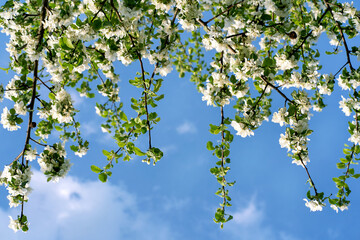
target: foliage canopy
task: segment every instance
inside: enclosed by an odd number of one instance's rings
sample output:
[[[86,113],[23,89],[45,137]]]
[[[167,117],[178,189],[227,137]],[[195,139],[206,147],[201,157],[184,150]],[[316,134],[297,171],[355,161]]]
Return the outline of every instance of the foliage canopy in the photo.
[[[359,128],[360,98],[357,88],[360,84],[360,68],[356,67],[360,54],[359,46],[351,46],[349,39],[356,37],[360,31],[360,12],[351,3],[332,0],[175,0],[8,0],[0,7],[0,26],[9,37],[7,47],[10,57],[9,69],[17,74],[7,83],[0,87],[1,97],[12,103],[13,108],[4,107],[1,116],[1,125],[10,132],[26,127],[23,149],[15,159],[6,165],[0,177],[0,181],[9,191],[8,199],[11,207],[21,206],[20,216],[10,220],[10,229],[28,231],[28,220],[24,214],[23,207],[30,191],[31,167],[36,160],[49,181],[57,181],[65,176],[71,166],[70,160],[65,157],[68,147],[80,157],[86,154],[90,143],[81,136],[74,106],[68,90],[74,88],[84,97],[93,98],[97,95],[103,96],[96,105],[96,113],[103,118],[102,131],[110,133],[119,148],[111,150],[102,150],[107,162],[104,167],[92,166],[91,170],[104,182],[112,175],[111,169],[119,160],[128,161],[135,155],[143,157],[143,162],[155,164],[164,156],[160,149],[152,145],[151,131],[160,120],[156,110],[158,102],[167,96],[159,93],[164,77],[175,68],[182,78],[188,72],[206,104],[219,108],[219,124],[210,124],[210,133],[220,136],[217,144],[209,141],[206,146],[218,160],[210,171],[221,185],[216,193],[222,200],[213,220],[221,226],[233,217],[224,211],[231,206],[228,190],[236,182],[228,181],[230,146],[235,134],[244,137],[254,135],[254,130],[260,127],[263,121],[270,119],[286,128],[279,141],[282,148],[286,148],[294,163],[305,169],[310,187],[305,205],[313,211],[321,211],[327,201],[335,211],[348,209],[350,189],[346,179],[360,177],[353,167],[359,159],[360,147],[360,132]],[[341,99],[340,106],[345,115],[353,118],[349,125],[349,144],[344,147],[344,156],[336,166],[343,171],[340,176],[333,179],[338,189],[337,195],[326,195],[317,189],[308,169],[309,160],[307,143],[312,132],[308,125],[313,112],[319,112],[325,107],[324,95],[331,95],[336,81],[343,90],[349,91],[349,97]],[[140,68],[128,82],[135,87],[141,89],[142,94],[131,99],[132,112],[125,112],[119,96],[118,75],[114,62],[120,62],[124,65],[135,64]],[[338,68],[334,73],[322,74],[317,43],[323,32],[327,35],[334,50],[325,54],[339,54],[342,50],[346,53],[341,55]],[[271,114],[271,101],[274,95],[282,97],[284,104]],[[139,149],[137,139],[144,134],[148,139],[148,149]],[[60,133],[59,143],[49,143],[46,139],[54,130]],[[224,109],[232,107],[236,109],[236,115],[226,116]],[[211,61],[204,58],[207,50],[213,56]],[[73,141],[72,145],[65,147],[67,140]]]

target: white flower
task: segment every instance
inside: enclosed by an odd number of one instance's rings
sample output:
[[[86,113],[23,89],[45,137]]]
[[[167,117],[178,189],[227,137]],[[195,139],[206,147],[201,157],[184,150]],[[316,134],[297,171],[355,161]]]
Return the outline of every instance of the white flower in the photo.
[[[351,88],[347,85],[349,84],[348,79],[342,77],[342,73],[341,76],[340,74],[338,80],[338,84],[342,89],[343,90],[348,90]]]
[[[315,199],[310,201],[306,200],[308,199],[302,199],[307,202],[305,204],[306,207],[310,208],[310,211],[322,211],[322,209],[324,205],[325,204],[320,203],[316,200]]]
[[[332,93],[330,88],[327,87],[327,85],[319,85],[318,87],[320,95],[321,94],[331,95],[331,93]]]
[[[254,135],[254,132],[248,128],[247,128],[245,124],[236,122],[237,121],[233,121],[232,120],[231,125],[237,132],[236,135],[239,135],[244,138],[248,136],[250,136]]]
[[[180,19],[179,22],[183,29],[189,32],[193,32],[196,28],[195,24],[194,24],[190,22],[185,19]]]
[[[308,129],[308,119],[304,118],[305,119],[300,120],[295,123],[293,128],[296,132],[301,133],[306,130]]]
[[[214,101],[212,95],[213,92],[216,91],[216,90],[213,85],[209,82],[207,82],[207,84],[206,89],[205,89],[201,87],[200,86],[199,91],[203,94],[202,101],[206,101],[208,106],[210,105],[215,106]]]
[[[248,84],[241,84],[240,88],[236,90],[233,90],[235,89],[230,87],[230,91],[232,95],[238,98],[242,98],[243,97],[248,93],[249,89],[249,88]]]
[[[277,123],[279,123],[281,127],[282,126],[287,123],[285,121],[285,117],[287,114],[286,107],[282,107],[284,108],[279,109],[279,111],[274,113],[273,115],[272,122]]]
[[[84,147],[79,147],[79,149],[76,153],[75,151],[75,155],[76,155],[80,157],[81,157],[85,155],[86,155],[86,154],[88,150],[88,148]]]
[[[21,128],[21,127],[17,125],[15,121],[8,120],[11,116],[10,112],[7,107],[4,107],[3,112],[1,115],[1,119],[0,123],[4,126],[2,127],[6,129],[9,131],[15,131]]]
[[[26,150],[25,153],[25,159],[29,161],[31,161],[35,160],[37,156],[36,157],[37,152],[35,147],[34,149]]]
[[[345,114],[346,116],[350,116],[351,112],[351,110],[348,106],[349,102],[351,102],[351,99],[346,99],[342,96],[341,95],[342,99],[339,103],[340,106],[339,106]]]
[[[332,203],[330,207],[333,209],[338,213],[339,208],[341,211],[348,210],[348,206],[346,205],[339,206],[339,207],[333,204]]]
[[[26,115],[27,111],[26,106],[25,106],[23,101],[19,101],[14,104],[14,108],[17,114],[22,115]]]
[[[44,150],[40,155],[38,159],[38,162],[41,168],[41,171],[48,177],[48,181],[51,181],[58,182],[60,178],[61,178],[65,177],[71,166],[69,159],[65,159],[66,153],[63,145],[59,143],[57,144],[56,144],[52,147],[46,146]]]
[[[160,73],[161,76],[167,76],[173,69],[171,64],[167,64],[167,65],[157,69],[157,72]]]
[[[291,59],[287,59],[287,57],[283,54],[280,56],[276,55],[274,58],[276,61],[277,67],[281,70],[285,71],[286,70],[291,69],[297,66],[297,64],[294,60],[292,55]]]
[[[302,166],[304,169],[304,165],[307,165],[308,162],[310,162],[310,160],[308,156],[307,157],[307,153],[303,154],[301,154],[302,159],[301,160],[295,159],[292,161],[292,163],[298,165],[298,166]],[[294,153],[294,149],[292,152]]]
[[[57,119],[59,123],[70,123],[72,120],[72,114],[74,109],[73,106],[70,94],[65,91],[65,89],[61,89],[60,91],[56,93],[55,100],[52,106],[50,113],[54,119]]]
[[[360,145],[360,132],[359,132],[355,130],[354,130],[353,134],[351,136],[348,140],[348,141],[352,142],[357,145]]]
[[[11,179],[10,166],[6,166],[5,165],[4,170],[1,175],[0,177],[1,179],[5,179],[5,181],[10,181]]]
[[[166,12],[169,11],[169,10],[171,6],[171,2],[170,0],[168,4],[165,4],[160,1],[156,0],[153,0],[151,1],[154,6],[155,4],[155,8],[158,10],[161,10]]]
[[[16,232],[21,229],[21,225],[18,219],[14,220],[13,220],[11,216],[9,216],[10,220],[10,222],[8,226],[8,227],[14,231],[15,232]]]
[[[285,135],[283,134],[280,135],[279,143],[282,149],[283,148],[287,148],[288,151],[290,151],[291,147],[290,149],[291,142],[288,138],[288,134],[286,132]]]
[[[212,75],[213,81],[213,85],[217,87],[223,87],[223,85],[225,85],[229,82],[227,76],[225,74],[216,72],[214,72],[210,75]]]

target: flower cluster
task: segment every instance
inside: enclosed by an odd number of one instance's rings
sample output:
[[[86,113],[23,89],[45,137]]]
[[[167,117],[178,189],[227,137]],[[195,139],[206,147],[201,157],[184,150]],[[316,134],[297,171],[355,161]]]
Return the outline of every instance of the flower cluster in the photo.
[[[51,116],[55,119],[60,123],[69,123],[72,121],[72,117],[74,110],[70,94],[68,93],[67,93],[65,89],[61,89],[60,91],[56,93],[54,102],[50,111]]]
[[[320,111],[325,107],[323,95],[332,95],[335,79],[343,90],[351,90],[350,97],[340,99],[340,107],[347,117],[353,114],[353,119],[349,123],[350,141],[354,145],[346,150],[346,157],[337,166],[347,171],[335,181],[339,189],[338,200],[328,200],[335,211],[347,209],[348,203],[344,196],[351,193],[345,180],[350,177],[359,177],[350,166],[360,151],[360,132],[359,125],[360,97],[357,90],[360,85],[360,73],[353,63],[353,56],[360,58],[359,46],[350,46],[348,40],[360,35],[360,17],[353,3],[339,3],[335,1],[314,1],[268,0],[248,0],[244,1],[224,0],[183,0],[99,1],[95,0],[21,1],[8,1],[0,7],[0,28],[10,38],[7,48],[11,58],[9,69],[17,73],[5,87],[0,86],[0,96],[14,103],[12,107],[4,107],[1,116],[1,123],[6,130],[13,131],[21,129],[22,116],[29,116],[24,150],[20,155],[27,165],[16,162],[6,167],[0,178],[9,190],[11,207],[27,200],[30,165],[35,158],[49,181],[56,181],[65,176],[71,166],[62,144],[47,145],[40,154],[28,144],[33,141],[42,147],[54,129],[60,133],[60,137],[64,142],[70,139],[78,143],[69,147],[81,158],[88,151],[88,142],[82,139],[79,130],[81,124],[75,121],[76,112],[70,94],[64,89],[75,88],[82,97],[94,97],[97,93],[105,103],[96,105],[96,113],[106,119],[102,125],[102,131],[112,134],[119,147],[117,151],[105,152],[108,162],[104,170],[94,168],[103,182],[112,173],[108,171],[119,158],[128,161],[132,155],[147,156],[144,162],[158,161],[163,153],[151,145],[151,131],[160,118],[148,109],[155,108],[164,95],[158,94],[162,81],[175,67],[183,77],[188,71],[205,101],[209,105],[221,108],[221,126],[211,128],[214,134],[222,133],[222,143],[216,147],[208,146],[223,163],[229,163],[229,149],[232,136],[226,128],[230,125],[240,137],[252,136],[270,115],[271,101],[276,93],[285,102],[272,117],[272,121],[287,128],[279,140],[280,146],[288,150],[295,164],[303,166],[307,171],[308,151],[310,110]],[[116,60],[126,66],[138,61],[139,71],[128,83],[142,90],[139,99],[131,98],[130,106],[135,112],[129,114],[122,109],[126,104],[120,101]],[[331,54],[338,54],[344,45],[346,58],[336,74],[321,74],[320,52],[316,47],[321,34],[325,32],[335,49]],[[320,211],[324,205],[322,195],[318,194],[309,174],[310,186],[314,188],[316,196],[307,196],[306,205],[312,211]],[[8,225],[15,230],[27,230],[27,218],[22,214]],[[146,132],[149,136],[149,148],[145,151],[140,150],[133,142]],[[224,175],[229,168],[222,167],[211,170],[224,187]],[[224,206],[218,210],[214,222],[226,223]],[[233,116],[224,117],[224,108],[230,105],[236,109]],[[223,188],[218,195],[223,196],[226,204],[227,191]],[[206,60],[210,54],[214,54],[212,62]],[[37,141],[32,138],[31,133],[38,137]],[[184,30],[192,33],[183,34]]]
[[[28,231],[28,227],[29,223],[28,224],[27,217],[24,215],[20,216],[18,216],[17,219],[14,219],[10,216],[9,215],[10,221],[10,222],[8,226],[11,229],[15,232],[19,231],[20,230],[24,232],[26,232]]]
[[[3,128],[7,129],[9,131],[15,131],[21,128],[21,127],[17,124],[22,122],[22,119],[18,117],[17,116],[14,109],[12,109],[9,111],[7,107],[4,107],[3,111],[1,115],[1,121],[0,121],[3,126]]]
[[[323,206],[325,206],[325,204],[324,203],[320,203],[319,201],[315,199],[308,201],[308,199],[302,199],[306,202],[305,205],[307,207],[311,210],[309,211],[322,211]]]
[[[65,159],[66,155],[66,152],[63,145],[59,143],[57,144],[52,145],[54,146],[46,146],[44,150],[40,155],[38,159],[38,162],[41,168],[41,171],[48,177],[47,180],[50,181],[58,182],[60,178],[61,178],[65,177],[71,166],[69,159]]]
[[[31,191],[29,184],[31,179],[32,172],[30,166],[25,166],[15,161],[10,166],[6,166],[1,174],[0,179],[0,183],[6,186],[9,194],[7,198],[8,198],[10,207],[15,207],[19,205],[24,201],[28,201],[28,196]]]

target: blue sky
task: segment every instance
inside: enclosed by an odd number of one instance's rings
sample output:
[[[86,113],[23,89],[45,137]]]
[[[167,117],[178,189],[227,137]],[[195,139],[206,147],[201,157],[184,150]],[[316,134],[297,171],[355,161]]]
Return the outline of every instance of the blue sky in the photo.
[[[130,162],[121,162],[115,166],[112,176],[107,183],[98,182],[97,175],[90,171],[90,165],[104,166],[106,161],[100,150],[114,147],[111,138],[102,133],[99,124],[101,120],[95,113],[93,100],[80,98],[75,91],[71,92],[75,105],[81,112],[77,118],[81,123],[84,137],[90,140],[90,152],[81,159],[69,152],[68,156],[74,164],[68,176],[57,184],[47,183],[35,163],[29,203],[25,205],[25,212],[30,222],[29,233],[15,233],[7,227],[9,220],[8,216],[16,216],[21,209],[9,209],[5,187],[0,189],[0,230],[2,239],[13,240],[65,240],[80,239],[95,240],[102,239],[161,240],[200,239],[275,240],[354,239],[360,235],[360,230],[354,226],[357,221],[360,205],[359,183],[351,179],[348,184],[353,191],[350,196],[351,204],[348,211],[337,213],[328,206],[321,212],[310,212],[303,200],[308,190],[307,177],[303,168],[292,164],[285,149],[281,149],[278,140],[284,129],[271,122],[267,122],[255,132],[255,136],[244,139],[238,136],[231,146],[231,171],[228,179],[238,181],[230,190],[233,206],[227,210],[235,217],[221,229],[212,220],[220,199],[214,193],[219,186],[209,170],[217,161],[205,147],[208,140],[218,140],[208,132],[209,124],[218,124],[220,120],[219,109],[207,106],[187,76],[179,80],[175,71],[166,77],[161,91],[166,94],[157,111],[162,120],[153,130],[153,145],[164,150],[164,158],[155,166],[149,166],[136,159]],[[309,127],[314,130],[309,144],[310,160],[309,169],[319,191],[336,194],[337,190],[331,178],[341,174],[336,167],[339,158],[343,157],[342,148],[348,139],[347,124],[351,119],[342,113],[338,103],[342,95],[347,96],[348,92],[342,92],[337,85],[334,94],[326,99],[327,108],[320,113],[314,113]],[[22,149],[25,136],[24,127],[16,132],[8,132],[2,128],[0,150],[2,165],[10,163]],[[131,95],[140,96],[139,91],[128,84],[127,80],[132,77],[132,70],[138,71],[136,65],[127,70],[124,66],[119,69],[120,79],[120,96],[126,106]],[[345,61],[345,56],[325,56],[321,59],[325,72],[336,72]],[[0,36],[0,67],[7,67],[8,57],[5,50],[6,37]],[[283,100],[274,98],[273,111],[282,106]],[[6,84],[12,77],[1,72],[1,82]],[[330,48],[324,40],[321,45],[322,52]],[[140,139],[140,146],[146,148],[145,140]],[[226,107],[225,114],[233,111],[230,107]],[[9,103],[4,100],[3,106]]]

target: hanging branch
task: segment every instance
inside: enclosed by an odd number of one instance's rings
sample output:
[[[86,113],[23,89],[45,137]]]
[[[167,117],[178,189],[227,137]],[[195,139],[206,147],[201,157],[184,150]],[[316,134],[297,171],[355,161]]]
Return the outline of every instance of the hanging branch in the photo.
[[[31,131],[34,125],[33,124],[33,118],[34,108],[36,96],[36,90],[38,75],[38,68],[39,60],[35,60],[34,65],[34,74],[33,78],[32,95],[30,102],[28,106],[29,117],[26,136],[25,144],[22,153],[22,166],[28,166],[28,160],[26,160],[26,164],[24,164],[24,157],[26,153],[27,147],[29,143],[31,136]],[[48,5],[48,0],[43,0],[43,3],[41,11],[40,27],[39,27],[37,43],[35,50],[37,51],[40,49],[44,34],[45,29],[44,28],[44,23],[46,16]],[[20,219],[23,219],[24,213],[23,215],[24,209],[24,195],[22,201],[21,206],[21,210]]]

